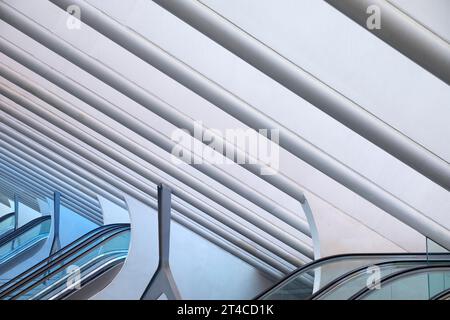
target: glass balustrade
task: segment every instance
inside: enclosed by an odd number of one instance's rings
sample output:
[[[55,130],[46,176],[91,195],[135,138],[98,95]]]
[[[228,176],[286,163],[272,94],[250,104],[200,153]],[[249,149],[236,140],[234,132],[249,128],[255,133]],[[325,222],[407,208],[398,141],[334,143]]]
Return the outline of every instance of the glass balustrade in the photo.
[[[377,290],[373,290],[368,292],[359,299],[366,300],[427,300],[444,291],[450,289],[450,266],[440,268],[420,270],[401,275],[386,283],[381,283],[381,288]]]
[[[21,233],[5,242],[0,245],[0,264],[8,261],[13,257],[29,248],[42,240],[47,238],[49,234],[51,225],[51,221],[50,217],[45,219],[41,219],[39,223]]]

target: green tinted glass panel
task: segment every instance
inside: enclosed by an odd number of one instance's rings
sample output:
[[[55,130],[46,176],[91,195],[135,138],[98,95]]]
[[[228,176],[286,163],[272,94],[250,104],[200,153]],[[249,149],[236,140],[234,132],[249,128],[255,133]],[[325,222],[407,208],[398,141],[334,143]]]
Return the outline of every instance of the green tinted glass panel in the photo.
[[[51,219],[48,219],[28,230],[0,247],[0,263],[3,263],[9,259],[16,254],[29,247],[41,240],[47,237],[49,233],[51,224]]]
[[[307,299],[313,294],[337,278],[354,270],[362,267],[379,263],[388,260],[394,259],[398,260],[416,258],[424,259],[424,255],[399,256],[397,257],[388,255],[386,256],[344,256],[337,257],[318,263],[312,265],[295,274],[263,296],[262,299],[283,300],[300,300]]]
[[[404,276],[384,285],[379,290],[373,290],[361,299],[366,300],[427,300],[439,293],[450,288],[450,270],[434,270],[432,271],[426,271],[414,274]]]

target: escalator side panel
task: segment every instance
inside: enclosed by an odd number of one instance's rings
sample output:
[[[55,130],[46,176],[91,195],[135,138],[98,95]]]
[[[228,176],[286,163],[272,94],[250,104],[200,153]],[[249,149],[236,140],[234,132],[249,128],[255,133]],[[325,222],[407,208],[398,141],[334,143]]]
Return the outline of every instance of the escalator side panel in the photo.
[[[81,289],[77,290],[63,298],[65,300],[86,300],[90,298],[100,291],[104,289],[115,277],[118,274],[124,263],[125,262],[121,262],[105,272],[98,276],[94,279],[81,287]]]

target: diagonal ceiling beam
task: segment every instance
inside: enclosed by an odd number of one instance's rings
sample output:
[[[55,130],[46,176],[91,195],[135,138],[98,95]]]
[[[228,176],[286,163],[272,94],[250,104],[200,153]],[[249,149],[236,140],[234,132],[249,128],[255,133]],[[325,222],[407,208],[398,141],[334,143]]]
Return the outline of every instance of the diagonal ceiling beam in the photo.
[[[448,163],[378,118],[353,101],[343,95],[247,33],[199,1],[191,0],[152,0],[156,3],[268,76],[358,134],[449,191],[450,191],[450,167]],[[82,0],[74,0],[70,3],[79,5],[83,13],[83,22],[90,25],[107,36],[114,41],[125,45],[146,61],[150,61],[153,66],[204,97],[211,93],[211,84],[206,91],[206,84],[198,85],[202,81],[186,76],[187,68],[160,53],[156,53],[155,49],[150,50],[151,45],[141,37],[134,36],[125,38],[126,31],[117,25],[113,30],[110,22],[106,22],[107,18],[100,14]],[[291,151],[287,135],[280,131],[280,145]],[[358,193],[341,179],[337,179],[321,168],[318,169]],[[63,8],[69,1],[62,0],[49,0]],[[317,168],[318,161],[315,156],[309,163]],[[263,127],[267,121],[258,121],[259,127]],[[441,67],[449,67],[448,62]],[[447,50],[447,59],[450,57]],[[292,153],[298,155],[298,151]],[[110,28],[106,29],[107,23]]]
[[[434,33],[403,12],[387,0],[324,0],[329,4],[373,34],[428,71],[443,81],[450,86],[450,44]],[[379,28],[367,28],[367,20],[371,15],[377,13],[370,8],[377,8],[379,11]]]
[[[81,0],[71,0],[70,4],[79,5],[83,13],[83,23],[85,23],[198,94],[252,128],[280,128],[280,145],[291,153],[327,175],[373,204],[421,233],[450,249],[450,233],[448,229],[436,222],[395,196],[316,147],[296,134],[260,112],[201,74],[155,45],[136,32],[122,25],[96,8]],[[269,48],[198,1],[188,1],[176,0],[166,1],[154,0],[160,5],[226,48],[282,84],[286,87],[375,144],[425,175],[450,191],[450,165],[371,114],[322,82]],[[32,24],[11,8],[0,6],[0,17],[26,34],[55,51],[62,51],[56,46]],[[64,9],[69,2],[64,0],[49,0]]]

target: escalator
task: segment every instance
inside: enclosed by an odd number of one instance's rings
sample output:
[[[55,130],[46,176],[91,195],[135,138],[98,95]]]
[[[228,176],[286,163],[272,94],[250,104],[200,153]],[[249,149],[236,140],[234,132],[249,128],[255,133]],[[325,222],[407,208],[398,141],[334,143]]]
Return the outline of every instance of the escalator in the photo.
[[[114,224],[100,227],[91,231],[11,280],[0,287],[0,300],[32,300],[83,299],[88,298],[107,284],[119,270],[127,255],[130,236],[130,226],[126,224]]]
[[[392,278],[396,279],[394,287],[398,286],[408,288],[400,279],[409,275],[411,270],[428,270],[427,268],[434,270],[434,286],[442,292],[450,287],[450,278],[446,279],[444,275],[450,275],[442,271],[450,265],[450,253],[420,254],[356,254],[332,256],[315,261],[301,268],[294,272],[272,288],[257,297],[258,299],[269,300],[340,300],[365,298],[380,299],[390,297],[387,291],[373,290],[380,288],[385,284],[389,284]],[[372,287],[370,275],[376,271],[380,281],[380,287]],[[407,289],[403,294],[392,296],[393,299],[409,299]],[[422,288],[429,288],[428,282],[411,281]],[[439,292],[431,292],[427,297],[431,298]],[[415,298],[425,297],[424,290],[419,290],[422,294]],[[378,296],[372,292],[379,292]],[[441,280],[436,274],[441,275]]]
[[[29,249],[43,244],[48,237],[50,232],[51,222],[51,216],[43,216],[35,219],[15,230],[5,232],[1,238],[0,236],[0,266],[2,266],[24,253]],[[7,221],[8,225],[12,221]]]

